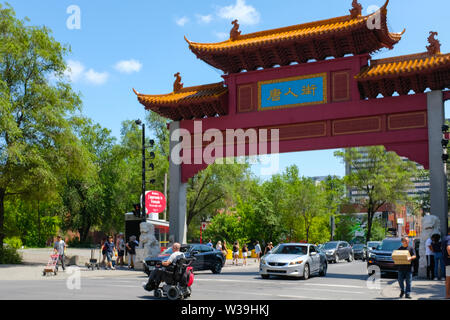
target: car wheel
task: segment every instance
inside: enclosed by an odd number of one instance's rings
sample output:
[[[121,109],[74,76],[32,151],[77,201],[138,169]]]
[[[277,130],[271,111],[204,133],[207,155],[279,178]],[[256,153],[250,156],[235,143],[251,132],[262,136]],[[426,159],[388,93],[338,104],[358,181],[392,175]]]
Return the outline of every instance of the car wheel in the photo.
[[[304,267],[303,278],[302,276],[303,280],[308,280],[310,276],[310,273],[309,264],[306,263]]]
[[[326,276],[327,270],[327,263],[325,263],[322,265],[322,269],[319,273],[320,276]]]
[[[269,279],[270,275],[265,274],[261,274],[261,278],[264,279]]]
[[[339,262],[339,258],[337,254],[336,253],[334,262],[337,263]]]
[[[222,263],[221,261],[217,261],[214,265],[212,271],[215,274],[219,274],[221,272],[222,268]]]

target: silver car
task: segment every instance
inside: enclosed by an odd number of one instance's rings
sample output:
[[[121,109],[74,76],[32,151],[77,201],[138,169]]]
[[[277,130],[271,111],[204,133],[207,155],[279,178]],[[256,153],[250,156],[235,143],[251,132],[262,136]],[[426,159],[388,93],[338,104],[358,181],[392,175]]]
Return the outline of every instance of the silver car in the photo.
[[[281,244],[272,249],[270,252],[261,258],[259,275],[266,280],[270,275],[299,277],[306,280],[313,274],[318,274],[321,276],[325,276],[327,271],[327,260],[325,254],[319,251],[316,245],[300,243],[288,243],[284,244]]]

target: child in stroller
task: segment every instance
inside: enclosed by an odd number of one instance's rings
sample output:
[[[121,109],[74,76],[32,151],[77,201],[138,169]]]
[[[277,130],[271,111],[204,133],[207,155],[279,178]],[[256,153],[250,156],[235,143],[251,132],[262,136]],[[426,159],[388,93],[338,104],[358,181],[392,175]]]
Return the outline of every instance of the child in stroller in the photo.
[[[177,259],[175,263],[166,267],[161,265],[157,265],[150,275],[148,282],[144,285],[144,289],[148,291],[154,290],[154,297],[159,298],[166,296],[171,300],[185,299],[190,296],[192,291],[191,288],[194,278],[193,268],[191,267],[191,263],[195,258],[186,259],[184,255],[178,259]],[[160,286],[161,281],[165,283],[161,288]]]

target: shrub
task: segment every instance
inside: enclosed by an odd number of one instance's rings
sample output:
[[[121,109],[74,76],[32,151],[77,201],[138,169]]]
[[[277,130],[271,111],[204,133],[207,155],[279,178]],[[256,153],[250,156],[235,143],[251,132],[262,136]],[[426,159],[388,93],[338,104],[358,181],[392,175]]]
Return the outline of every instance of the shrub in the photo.
[[[16,249],[20,249],[23,245],[22,240],[18,237],[12,237],[8,238],[5,238],[4,243],[8,245],[10,247]]]
[[[0,248],[0,264],[21,264],[22,262],[22,258],[15,248],[7,247],[3,247],[5,248]]]

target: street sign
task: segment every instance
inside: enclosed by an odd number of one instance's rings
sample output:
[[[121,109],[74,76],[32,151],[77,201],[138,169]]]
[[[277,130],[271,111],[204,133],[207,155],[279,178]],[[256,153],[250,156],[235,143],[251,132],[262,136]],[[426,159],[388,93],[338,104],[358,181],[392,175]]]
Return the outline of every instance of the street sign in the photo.
[[[201,227],[203,231],[206,230],[207,226],[207,222],[202,222],[201,225]]]
[[[402,218],[398,218],[397,220],[397,224],[399,224],[403,225],[404,223],[404,219]]]
[[[156,213],[160,213],[164,211],[166,207],[166,200],[164,194],[158,191],[147,191],[145,197],[146,213],[149,214]]]

